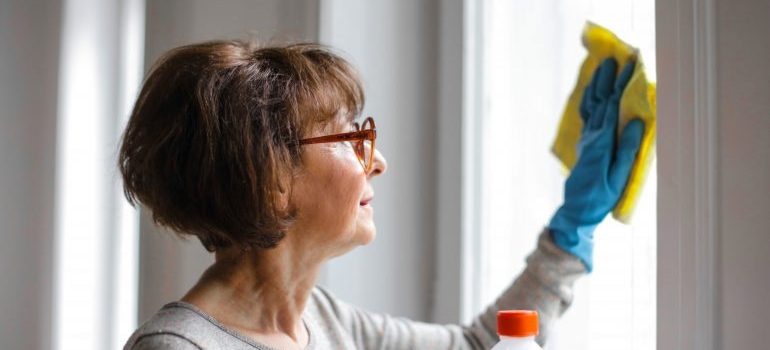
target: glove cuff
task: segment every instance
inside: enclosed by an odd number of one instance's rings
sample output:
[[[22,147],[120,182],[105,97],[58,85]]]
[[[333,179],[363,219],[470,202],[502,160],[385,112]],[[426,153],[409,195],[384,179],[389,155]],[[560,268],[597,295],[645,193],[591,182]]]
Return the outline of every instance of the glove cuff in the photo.
[[[576,224],[562,215],[557,211],[548,226],[553,242],[563,250],[579,258],[585,266],[587,272],[591,273],[593,265],[592,257],[593,253],[593,233],[598,224]]]

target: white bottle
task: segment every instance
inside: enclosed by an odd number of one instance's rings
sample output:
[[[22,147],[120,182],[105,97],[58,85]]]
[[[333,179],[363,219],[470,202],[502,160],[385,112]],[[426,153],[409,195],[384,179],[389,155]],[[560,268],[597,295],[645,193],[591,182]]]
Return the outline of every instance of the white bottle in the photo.
[[[538,315],[536,311],[524,310],[506,310],[498,312],[497,319],[497,330],[500,340],[491,350],[543,350],[535,341],[535,337],[538,333]]]

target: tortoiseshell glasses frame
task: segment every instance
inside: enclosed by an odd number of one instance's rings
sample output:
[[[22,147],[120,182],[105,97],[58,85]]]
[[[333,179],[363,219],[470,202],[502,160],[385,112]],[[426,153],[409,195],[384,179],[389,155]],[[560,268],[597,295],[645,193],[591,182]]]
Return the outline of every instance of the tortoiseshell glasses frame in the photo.
[[[350,132],[303,139],[299,141],[300,145],[324,143],[345,142],[351,142],[359,161],[367,174],[372,170],[375,148],[375,143],[377,135],[375,123],[373,117],[367,117],[361,126],[356,122],[353,123],[355,131]],[[369,145],[365,144],[369,141]]]

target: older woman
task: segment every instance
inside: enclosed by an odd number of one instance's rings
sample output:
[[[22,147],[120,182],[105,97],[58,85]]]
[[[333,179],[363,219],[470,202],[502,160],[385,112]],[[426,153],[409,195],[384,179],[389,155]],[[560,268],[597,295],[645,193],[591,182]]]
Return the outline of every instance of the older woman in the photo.
[[[488,349],[496,340],[496,310],[520,308],[539,310],[542,330],[539,342],[543,343],[551,321],[563,313],[572,300],[571,284],[590,267],[591,232],[616,202],[625,182],[608,185],[606,174],[623,164],[617,176],[627,177],[629,158],[633,160],[641,130],[634,130],[621,138],[619,152],[614,152],[617,99],[631,73],[627,67],[615,83],[615,62],[605,62],[596,75],[584,107],[586,124],[579,163],[568,181],[565,202],[541,236],[535,251],[529,256],[526,269],[503,295],[469,326],[427,324],[365,311],[344,303],[315,284],[324,262],[374,240],[372,179],[387,172],[386,159],[375,149],[376,131],[374,119],[366,118],[360,125],[354,121],[362,109],[364,97],[359,77],[347,62],[326,48],[312,43],[259,48],[238,41],[219,41],[186,46],[170,51],[155,66],[145,82],[126,129],[120,153],[120,166],[128,199],[152,210],[154,221],[184,235],[196,236],[207,250],[215,254],[215,262],[181,300],[167,304],[137,330],[126,343],[126,349]]]

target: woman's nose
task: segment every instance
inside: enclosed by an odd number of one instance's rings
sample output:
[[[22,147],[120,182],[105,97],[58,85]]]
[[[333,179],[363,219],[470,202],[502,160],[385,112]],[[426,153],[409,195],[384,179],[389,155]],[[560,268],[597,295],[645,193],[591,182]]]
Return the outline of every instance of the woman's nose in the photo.
[[[380,150],[375,149],[373,162],[372,167],[368,175],[369,178],[383,174],[387,169],[387,162],[385,158],[379,151]]]

